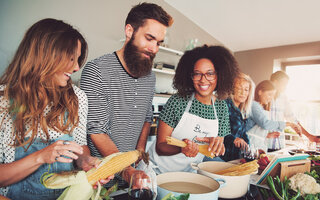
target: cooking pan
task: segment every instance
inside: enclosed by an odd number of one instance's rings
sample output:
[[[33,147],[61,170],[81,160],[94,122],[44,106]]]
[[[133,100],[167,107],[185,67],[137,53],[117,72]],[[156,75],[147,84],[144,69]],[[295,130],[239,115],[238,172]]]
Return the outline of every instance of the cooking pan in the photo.
[[[169,172],[157,175],[157,186],[158,184],[157,190],[158,194],[157,196],[157,200],[160,200],[168,194],[172,193],[175,197],[184,193],[190,193],[189,200],[208,200],[206,199],[214,200],[218,199],[220,187],[222,187],[225,185],[225,181],[222,179],[215,179],[202,175],[194,173],[186,172]],[[199,193],[191,188],[189,188],[186,192],[186,188],[184,187],[185,183],[188,184],[192,183],[200,186],[209,188],[210,191],[203,193]],[[170,188],[163,188],[165,184],[175,183],[179,182],[179,184],[175,184],[175,186]]]
[[[220,175],[213,173],[233,166],[235,165],[227,162],[207,161],[209,162],[203,162],[198,164],[194,163],[191,164],[191,167],[196,170],[198,174],[201,174],[212,178],[219,179],[224,179],[226,182],[226,187],[222,188],[220,192],[219,193],[219,197],[229,199],[238,198],[243,196],[247,193],[249,185],[250,175],[251,174],[239,176],[228,176]]]

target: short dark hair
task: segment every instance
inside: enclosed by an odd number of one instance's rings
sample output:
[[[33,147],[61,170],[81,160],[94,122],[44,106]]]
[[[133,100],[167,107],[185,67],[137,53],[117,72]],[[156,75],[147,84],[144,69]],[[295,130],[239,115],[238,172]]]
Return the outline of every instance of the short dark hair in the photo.
[[[142,3],[133,7],[128,14],[127,19],[126,17],[125,25],[129,24],[136,30],[140,27],[144,25],[144,24],[147,19],[153,19],[159,22],[167,27],[171,26],[173,22],[173,18],[161,7],[155,4],[151,3]]]
[[[289,80],[289,76],[283,71],[277,71],[275,72],[271,75],[270,80],[273,81],[278,80],[285,79]]]
[[[205,58],[210,60],[213,64],[217,74],[217,85],[215,89],[217,95],[219,99],[223,99],[227,97],[231,92],[233,88],[233,83],[235,78],[239,73],[238,63],[232,54],[229,50],[222,46],[211,46],[203,45],[205,46],[194,48],[193,50],[187,51],[183,55],[180,60],[177,67],[173,82],[173,87],[178,90],[178,95],[185,97],[192,94],[195,90],[191,76],[192,75],[195,63],[200,59]]]

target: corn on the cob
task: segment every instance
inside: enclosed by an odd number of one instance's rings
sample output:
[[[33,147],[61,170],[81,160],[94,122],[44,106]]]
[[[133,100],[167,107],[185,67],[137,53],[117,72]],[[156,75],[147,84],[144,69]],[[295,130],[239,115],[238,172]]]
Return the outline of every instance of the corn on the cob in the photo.
[[[104,179],[112,175],[121,171],[125,168],[129,166],[133,163],[139,159],[140,153],[138,150],[134,150],[136,151],[131,151],[123,153],[120,153],[113,157],[109,160],[106,162],[102,162],[97,169],[95,169],[88,171],[87,176],[88,182],[93,185],[94,184],[98,181],[102,179]]]
[[[258,171],[257,170],[259,166],[257,163],[257,160],[253,160],[255,161],[248,162],[240,165],[233,166],[223,170],[217,171],[219,172],[214,172],[215,174],[229,176],[238,176],[250,174],[256,171]]]
[[[187,145],[186,143],[182,141],[172,137],[167,136],[166,138],[167,144],[176,146],[181,147],[186,147]],[[214,158],[213,157],[216,155],[211,155],[211,153],[212,152],[208,151],[208,145],[198,145],[199,147],[199,152],[204,155],[208,157]]]
[[[66,173],[59,173],[61,174],[54,173],[48,174],[43,176],[42,180],[42,184],[46,187],[52,189],[63,188],[67,187],[57,200],[75,200],[73,199],[82,200],[87,200],[91,198],[97,199],[99,196],[101,187],[98,182],[98,191],[94,192],[92,185],[101,179],[104,179],[120,171],[129,166],[133,163],[139,159],[140,153],[138,150],[132,151],[123,153],[119,152],[119,153],[112,154],[104,158],[97,168],[93,168],[87,172],[82,171]]]

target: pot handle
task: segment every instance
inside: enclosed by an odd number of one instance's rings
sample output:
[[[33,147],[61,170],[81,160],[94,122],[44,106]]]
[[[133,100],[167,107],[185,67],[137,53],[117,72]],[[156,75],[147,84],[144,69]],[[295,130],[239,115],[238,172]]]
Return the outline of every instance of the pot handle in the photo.
[[[199,168],[197,163],[190,163],[190,166],[195,170],[199,170],[201,168]]]
[[[214,181],[215,179],[218,183],[219,181],[220,187],[225,187],[226,186],[226,182],[225,179],[221,178],[214,178]]]

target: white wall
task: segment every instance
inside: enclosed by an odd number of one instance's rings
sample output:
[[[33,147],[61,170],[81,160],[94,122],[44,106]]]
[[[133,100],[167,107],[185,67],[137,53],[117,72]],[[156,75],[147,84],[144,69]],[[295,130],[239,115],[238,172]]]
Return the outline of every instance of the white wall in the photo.
[[[41,19],[50,17],[52,18],[61,19],[77,28],[85,37],[89,46],[89,50],[88,61],[103,54],[112,52],[121,48],[122,44],[119,40],[124,38],[124,22],[127,15],[132,6],[142,2],[138,0],[44,0],[0,0],[0,75],[9,63],[13,55],[25,32],[32,24]],[[173,17],[175,21],[173,25],[169,30],[169,43],[170,47],[178,50],[183,51],[187,42],[190,38],[199,38],[201,44],[218,44],[220,43],[176,10],[162,0],[152,0],[151,2],[156,3],[164,8]],[[157,76],[157,84],[161,86],[163,84],[170,84],[169,81]],[[79,79],[81,72],[77,72],[73,77],[73,81]],[[171,60],[167,60],[171,63],[176,64],[179,58]],[[168,59],[165,55],[162,59]],[[167,79],[171,79],[170,75]]]

